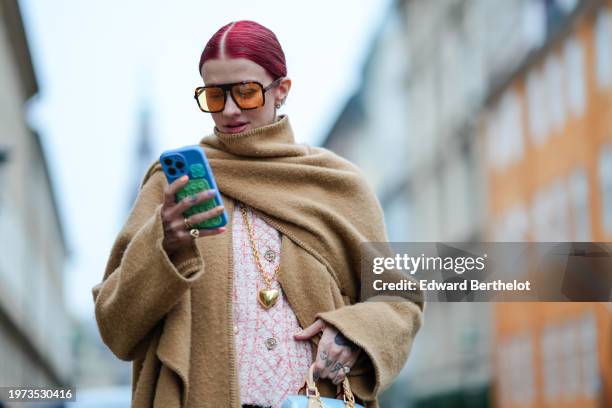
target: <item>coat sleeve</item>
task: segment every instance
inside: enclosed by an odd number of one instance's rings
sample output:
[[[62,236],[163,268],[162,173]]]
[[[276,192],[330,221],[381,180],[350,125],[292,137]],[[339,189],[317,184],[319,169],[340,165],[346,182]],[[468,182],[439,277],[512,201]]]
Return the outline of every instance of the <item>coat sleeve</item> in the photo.
[[[356,364],[349,375],[351,385],[356,395],[365,401],[372,401],[386,388],[392,383],[405,364],[411,349],[414,338],[422,323],[422,310],[418,304],[407,301],[395,301],[389,302],[372,300],[347,306],[334,310],[318,314],[317,317],[337,328],[346,337],[362,349],[362,353]]]
[[[164,234],[160,211],[163,198],[163,188],[167,184],[161,171],[153,172],[149,171],[142,184],[139,194],[127,220],[117,237],[111,250],[102,282],[94,286],[92,290],[95,307],[95,316],[103,341],[119,359],[128,361],[133,360],[146,351],[146,347],[151,336],[148,336],[194,282],[202,276],[204,269],[202,257],[195,243],[181,250],[170,260],[162,245]]]
[[[360,300],[359,289],[354,300],[349,304],[334,310],[319,313],[317,317],[337,328],[343,335],[362,349],[362,353],[349,374],[350,383],[356,395],[365,401],[374,401],[379,393],[391,385],[406,363],[415,337],[422,325],[424,308],[423,293],[418,290],[410,292],[405,297],[391,296],[375,296]],[[351,271],[347,274],[340,274],[348,277],[350,282],[340,283],[342,293],[356,293],[350,288],[361,288],[362,282],[361,257],[370,258],[377,256],[391,256],[392,252],[388,242],[382,209],[372,191],[364,191],[359,195],[365,203],[369,203],[365,207],[370,210],[359,228],[362,233],[359,239],[346,243],[347,253],[351,254],[348,265],[336,265],[336,270]],[[400,281],[410,278],[399,270],[385,271],[387,282]],[[362,245],[368,242],[383,244],[376,247]]]

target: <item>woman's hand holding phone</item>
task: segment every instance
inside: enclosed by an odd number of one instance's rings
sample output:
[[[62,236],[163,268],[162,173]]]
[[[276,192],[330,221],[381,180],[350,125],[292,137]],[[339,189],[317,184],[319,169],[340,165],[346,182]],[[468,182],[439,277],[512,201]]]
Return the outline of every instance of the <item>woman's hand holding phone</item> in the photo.
[[[190,246],[193,238],[188,231],[183,213],[191,207],[204,201],[209,200],[215,196],[215,190],[208,190],[200,192],[196,195],[187,197],[179,202],[175,202],[175,195],[180,190],[188,183],[189,179],[187,176],[180,177],[164,188],[164,200],[161,211],[161,215],[164,232],[163,248],[169,256],[170,256],[182,247]],[[196,225],[203,221],[219,216],[224,210],[224,206],[218,206],[207,211],[195,214],[187,218],[188,225]],[[199,237],[219,234],[225,231],[225,227],[221,227],[214,229],[199,229]]]

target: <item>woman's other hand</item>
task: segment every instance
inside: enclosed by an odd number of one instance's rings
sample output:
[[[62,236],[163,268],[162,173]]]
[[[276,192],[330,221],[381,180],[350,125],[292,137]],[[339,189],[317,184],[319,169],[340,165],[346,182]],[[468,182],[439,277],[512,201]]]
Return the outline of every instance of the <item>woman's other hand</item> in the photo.
[[[319,342],[316,357],[314,371],[314,379],[329,378],[336,385],[341,383],[350,369],[355,363],[361,351],[361,349],[349,340],[333,326],[318,318],[314,323],[303,330],[294,335],[296,340],[308,340],[320,332],[324,332],[323,333]]]
[[[203,191],[193,196],[185,197],[181,202],[175,203],[175,194],[187,184],[189,179],[187,176],[179,178],[164,188],[164,201],[161,211],[161,215],[164,232],[163,248],[169,256],[183,246],[190,245],[193,238],[190,234],[187,224],[194,225],[217,216],[223,213],[224,207],[218,206],[205,212],[195,214],[185,219],[183,213],[191,207],[202,202],[213,198],[215,194],[214,190]],[[225,227],[221,227],[214,229],[199,229],[199,237],[219,234],[225,231]]]

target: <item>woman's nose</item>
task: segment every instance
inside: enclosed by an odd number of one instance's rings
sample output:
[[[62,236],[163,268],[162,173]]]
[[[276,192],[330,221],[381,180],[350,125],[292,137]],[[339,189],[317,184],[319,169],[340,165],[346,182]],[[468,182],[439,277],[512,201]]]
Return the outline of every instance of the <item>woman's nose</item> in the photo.
[[[241,113],[241,109],[237,106],[233,99],[230,95],[228,95],[223,112],[224,115],[232,116],[233,115],[239,114]]]

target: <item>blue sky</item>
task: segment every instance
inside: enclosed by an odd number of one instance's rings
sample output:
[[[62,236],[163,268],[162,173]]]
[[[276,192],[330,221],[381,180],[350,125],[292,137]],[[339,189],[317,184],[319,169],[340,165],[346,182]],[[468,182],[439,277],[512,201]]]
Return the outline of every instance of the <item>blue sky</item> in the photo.
[[[91,287],[100,281],[111,246],[126,216],[129,192],[136,176],[131,168],[141,110],[149,109],[155,155],[166,149],[194,143],[212,131],[212,120],[196,108],[192,90],[202,82],[197,67],[201,51],[208,38],[220,27],[230,21],[249,19],[260,22],[274,31],[284,49],[293,86],[283,112],[290,116],[298,142],[318,144],[356,86],[363,59],[391,0],[364,0],[357,3],[348,0],[295,2],[269,1],[146,1],[20,0],[21,7],[40,90],[29,106],[29,122],[40,132],[47,156],[71,255],[65,272],[65,293],[68,310],[76,317],[87,319],[93,316]]]

